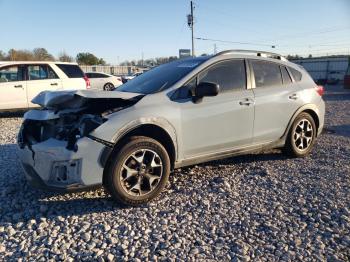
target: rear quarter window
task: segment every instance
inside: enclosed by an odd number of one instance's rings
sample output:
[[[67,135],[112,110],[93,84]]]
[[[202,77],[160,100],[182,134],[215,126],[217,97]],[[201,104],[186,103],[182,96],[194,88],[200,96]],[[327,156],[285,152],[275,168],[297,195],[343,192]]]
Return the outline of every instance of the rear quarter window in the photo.
[[[273,63],[264,61],[254,60],[251,63],[253,68],[255,81],[255,84],[257,88],[276,86],[281,86],[282,84],[282,78],[280,68],[278,64]]]
[[[299,71],[293,68],[290,67],[288,68],[292,75],[295,81],[297,82],[301,81],[302,77],[302,73]]]
[[[281,66],[281,70],[283,82],[283,84],[288,84],[292,83],[292,80],[286,68],[287,67]]]
[[[84,76],[84,72],[82,71],[78,65],[64,64],[56,64],[56,66],[60,68],[67,76],[67,77],[72,78],[83,78]]]

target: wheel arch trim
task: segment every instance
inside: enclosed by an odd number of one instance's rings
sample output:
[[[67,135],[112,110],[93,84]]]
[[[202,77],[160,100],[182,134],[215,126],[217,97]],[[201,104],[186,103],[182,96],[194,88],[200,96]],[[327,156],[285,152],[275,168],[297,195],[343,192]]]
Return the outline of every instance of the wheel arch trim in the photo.
[[[118,130],[113,136],[112,139],[112,143],[116,144],[120,141],[131,132],[143,126],[148,125],[153,125],[158,127],[167,133],[171,139],[173,144],[175,153],[175,154],[174,158],[175,162],[178,156],[178,143],[176,130],[171,123],[167,120],[163,118],[159,117],[143,117],[138,119],[131,121]]]
[[[318,136],[319,121],[319,117],[320,113],[318,107],[314,104],[305,104],[297,109],[292,116],[288,123],[287,127],[284,132],[281,138],[284,140],[285,140],[292,125],[294,121],[299,114],[303,112],[312,112],[310,115],[314,118],[316,115],[317,119],[313,119],[315,120],[316,127],[317,129],[316,136]]]

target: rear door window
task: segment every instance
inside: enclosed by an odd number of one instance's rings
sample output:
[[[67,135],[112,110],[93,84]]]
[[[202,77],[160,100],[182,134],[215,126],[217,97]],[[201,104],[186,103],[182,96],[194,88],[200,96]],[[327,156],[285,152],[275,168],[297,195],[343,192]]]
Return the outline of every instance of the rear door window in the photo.
[[[279,65],[271,62],[252,60],[251,63],[253,68],[255,81],[255,86],[258,88],[275,86],[279,86],[282,85],[282,78],[280,69]]]
[[[283,84],[288,84],[292,83],[292,80],[286,68],[287,67],[281,66],[281,70],[283,82]]]
[[[23,73],[23,67],[21,66],[10,66],[8,67],[0,68],[0,83],[9,82],[19,81],[23,81],[24,80]]]
[[[244,60],[240,60],[231,60],[220,62],[199,74],[198,83],[203,82],[210,82],[218,84],[220,88],[220,92],[226,92],[236,90],[241,90],[246,89],[246,72]]]
[[[67,77],[72,78],[82,78],[84,77],[84,73],[83,72],[78,65],[64,64],[56,64],[56,66],[60,68],[67,76]]]
[[[58,77],[57,75],[49,65],[28,65],[28,80],[38,80],[53,79],[57,79]]]

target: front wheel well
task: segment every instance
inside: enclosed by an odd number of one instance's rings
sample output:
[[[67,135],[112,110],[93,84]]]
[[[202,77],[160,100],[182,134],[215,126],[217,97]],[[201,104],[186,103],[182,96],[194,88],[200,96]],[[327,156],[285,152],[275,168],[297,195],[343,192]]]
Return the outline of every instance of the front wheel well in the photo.
[[[105,181],[105,175],[109,166],[110,158],[112,156],[117,152],[129,141],[134,137],[141,136],[148,137],[153,139],[159,142],[166,150],[169,156],[171,164],[171,169],[173,171],[176,157],[176,151],[174,143],[170,135],[162,128],[156,125],[152,124],[144,124],[128,132],[119,139],[114,146],[111,154],[110,152],[109,158],[106,163],[105,168],[103,179],[103,184]]]

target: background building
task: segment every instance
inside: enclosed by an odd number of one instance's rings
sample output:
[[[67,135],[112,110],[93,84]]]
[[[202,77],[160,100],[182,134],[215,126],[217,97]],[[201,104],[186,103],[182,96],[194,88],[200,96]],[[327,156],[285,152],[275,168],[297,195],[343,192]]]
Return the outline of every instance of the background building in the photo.
[[[342,56],[340,57],[324,57],[310,58],[294,59],[290,61],[300,65],[304,67],[309,73],[316,82],[323,84],[329,82],[335,82],[334,79],[338,80],[337,82],[342,82],[347,71],[349,64],[349,56]]]

